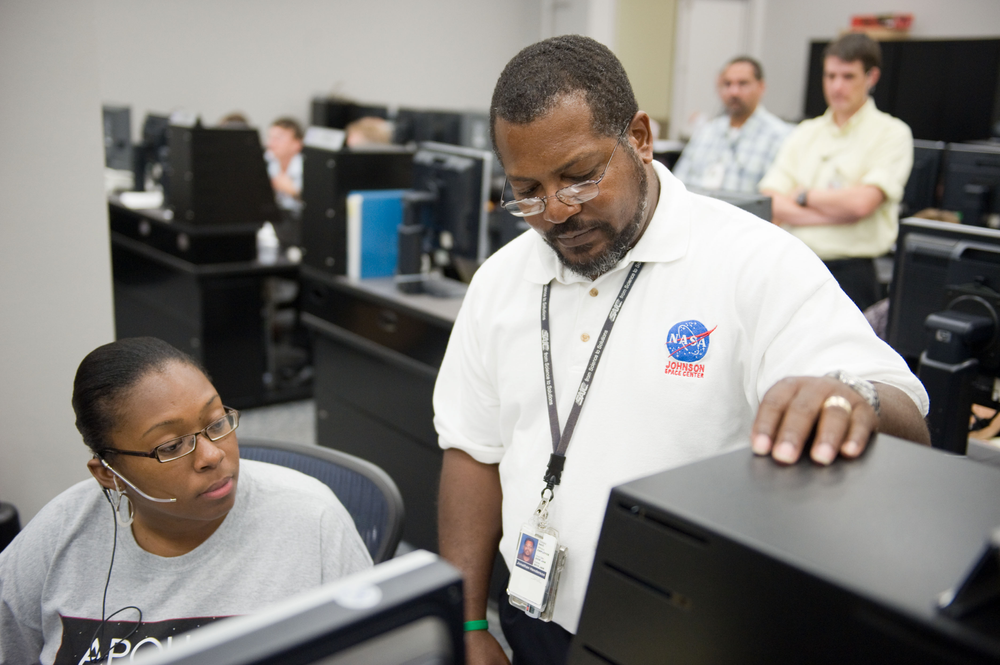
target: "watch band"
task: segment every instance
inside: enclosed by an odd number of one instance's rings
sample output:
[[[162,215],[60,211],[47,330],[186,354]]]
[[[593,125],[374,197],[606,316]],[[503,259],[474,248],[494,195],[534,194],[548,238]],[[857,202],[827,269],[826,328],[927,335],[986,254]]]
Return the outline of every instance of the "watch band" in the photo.
[[[808,190],[802,190],[799,194],[796,199],[797,204],[801,207],[807,207],[807,200]]]
[[[880,416],[880,401],[878,392],[873,383],[864,379],[855,376],[841,370],[835,370],[826,374],[825,376],[836,379],[853,390],[872,407],[876,414]]]

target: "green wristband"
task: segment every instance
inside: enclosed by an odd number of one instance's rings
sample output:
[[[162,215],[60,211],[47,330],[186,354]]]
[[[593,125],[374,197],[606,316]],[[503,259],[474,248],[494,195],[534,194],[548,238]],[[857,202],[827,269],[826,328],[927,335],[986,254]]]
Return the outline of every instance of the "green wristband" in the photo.
[[[488,629],[488,620],[485,619],[481,620],[466,621],[464,624],[464,628],[465,632],[468,632]]]

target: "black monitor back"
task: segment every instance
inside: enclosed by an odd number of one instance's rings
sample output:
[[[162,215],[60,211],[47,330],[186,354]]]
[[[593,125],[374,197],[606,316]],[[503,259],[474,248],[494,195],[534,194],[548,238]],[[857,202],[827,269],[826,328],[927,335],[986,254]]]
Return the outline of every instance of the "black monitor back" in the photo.
[[[464,663],[462,581],[459,572],[443,560],[425,551],[414,551],[370,569],[289,598],[252,615],[229,618],[189,633],[162,652],[151,652],[150,665],[344,665],[373,662],[382,665],[460,665]]]
[[[129,170],[132,166],[132,151],[130,111],[130,107],[104,105],[102,111],[104,131],[105,159],[105,166],[112,169]]]
[[[277,220],[279,215],[268,175],[258,132],[254,129],[187,127],[170,125],[168,131],[170,182],[165,191],[166,205],[173,210],[174,219],[196,224],[256,223]]]
[[[400,109],[396,115],[393,142],[399,144],[404,144],[424,142],[434,142],[461,145],[463,137],[463,114],[455,112],[406,109]]]
[[[384,119],[388,117],[388,109],[384,106],[360,104],[351,101],[320,97],[316,97],[312,99],[311,108],[310,125],[339,129],[345,129],[350,123],[363,117],[379,117]]]
[[[914,140],[914,157],[913,166],[905,188],[899,211],[900,217],[906,217],[925,209],[937,207],[938,195],[938,186],[942,170],[941,167],[944,156],[946,144],[941,142]]]
[[[424,207],[427,219],[422,220],[430,235],[433,249],[444,248],[453,257],[482,262],[489,254],[487,204],[490,194],[492,154],[484,151],[437,143],[423,143],[414,156],[413,189],[433,194],[436,198],[434,202]],[[442,243],[441,235],[447,233],[451,240]]]
[[[821,467],[806,460],[788,468],[743,449],[631,482],[612,490],[570,663],[585,665],[781,663],[987,663],[1000,659],[1000,606],[958,621],[936,611],[937,595],[959,584],[982,553],[991,531],[1000,523],[1000,469],[883,435],[857,460]]]
[[[1000,146],[981,144],[950,144],[946,154],[943,180],[942,209],[960,212],[962,224],[1000,228]]]
[[[405,189],[411,186],[413,175],[413,150],[392,146],[353,150],[333,151],[320,147],[305,145],[304,150],[302,238],[305,264],[338,275],[346,274],[347,216],[346,198],[351,191],[381,189]]]
[[[887,342],[915,368],[921,354],[928,346],[928,333],[923,324],[929,314],[944,310],[948,304],[948,285],[976,282],[977,271],[985,281],[995,283],[1000,279],[1000,266],[989,260],[983,262],[984,254],[976,248],[991,249],[990,255],[1000,256],[1000,231],[990,229],[912,218],[900,221],[892,284],[890,288],[890,307],[887,331]]]

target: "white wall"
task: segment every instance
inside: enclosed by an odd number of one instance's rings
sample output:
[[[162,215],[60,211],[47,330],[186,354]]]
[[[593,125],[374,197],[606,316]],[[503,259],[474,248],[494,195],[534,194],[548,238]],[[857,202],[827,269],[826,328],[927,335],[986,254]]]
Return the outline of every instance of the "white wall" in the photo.
[[[760,52],[768,83],[765,103],[772,112],[788,119],[801,119],[803,110],[808,62],[809,41],[816,39],[832,39],[848,27],[851,14],[882,13],[890,6],[892,11],[909,12],[915,16],[910,36],[915,39],[930,38],[1000,37],[1000,3],[996,0],[915,0],[888,5],[882,0],[764,0],[764,19],[759,25],[765,33],[754,38],[762,45]]]
[[[0,221],[4,237],[0,247],[0,478],[0,500],[16,504],[24,523],[54,495],[86,476],[86,449],[75,429],[70,401],[74,371],[86,352],[113,339],[113,325],[108,224],[102,188],[103,159],[94,0],[37,0],[18,2],[4,0],[0,5],[0,138],[4,156],[0,163]]]
[[[310,96],[334,92],[365,102],[430,108],[487,110],[494,83],[504,65],[518,50],[539,39],[540,6],[537,0],[290,0],[279,3],[272,0],[97,0],[102,100],[132,105],[133,133],[147,111],[168,112],[179,108],[200,113],[206,123],[213,123],[229,111],[242,110],[256,126],[265,126],[282,114],[308,121]]]

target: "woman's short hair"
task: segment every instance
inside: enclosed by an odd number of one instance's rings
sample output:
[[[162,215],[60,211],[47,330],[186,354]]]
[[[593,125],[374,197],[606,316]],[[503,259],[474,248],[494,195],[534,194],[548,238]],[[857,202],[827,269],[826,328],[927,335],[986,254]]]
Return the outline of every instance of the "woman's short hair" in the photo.
[[[96,454],[109,446],[108,436],[118,423],[130,391],[150,372],[163,370],[169,364],[175,362],[183,363],[196,368],[204,374],[204,369],[191,357],[162,340],[152,337],[138,337],[121,339],[99,347],[88,354],[80,364],[75,375],[72,399],[72,404],[76,417],[76,426],[87,446]]]

